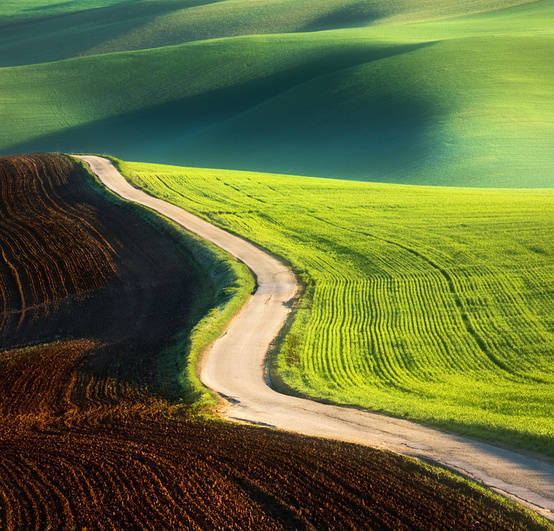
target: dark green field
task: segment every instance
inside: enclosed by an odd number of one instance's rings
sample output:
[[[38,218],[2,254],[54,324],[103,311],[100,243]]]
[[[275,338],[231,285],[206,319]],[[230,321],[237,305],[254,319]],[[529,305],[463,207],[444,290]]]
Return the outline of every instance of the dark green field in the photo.
[[[274,0],[269,2],[228,0],[216,2],[183,0],[123,2],[105,0],[75,3],[9,2],[2,7],[0,19],[0,114],[11,126],[0,130],[0,153],[42,150],[106,152],[131,160],[391,182],[481,186],[540,187],[552,185],[554,113],[553,0],[533,2],[486,0],[467,2],[405,0],[392,4],[383,0]]]

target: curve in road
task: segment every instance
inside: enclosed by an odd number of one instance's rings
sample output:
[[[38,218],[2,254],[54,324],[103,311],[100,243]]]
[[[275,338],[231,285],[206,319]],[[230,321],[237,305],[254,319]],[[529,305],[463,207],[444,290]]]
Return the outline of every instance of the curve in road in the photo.
[[[274,427],[307,435],[326,437],[381,448],[446,466],[526,505],[549,519],[554,521],[554,461],[545,458],[536,457],[469,438],[444,432],[405,420],[350,408],[324,404],[310,400],[281,394],[269,387],[265,375],[266,356],[272,342],[281,330],[291,309],[289,303],[298,290],[298,284],[290,268],[249,242],[229,233],[174,205],[148,195],[130,185],[109,160],[94,156],[80,156],[107,187],[123,198],[153,209],[204,239],[216,245],[246,264],[257,278],[257,289],[231,323],[225,334],[212,344],[205,356],[200,376],[202,383],[226,399],[229,405],[223,414],[230,419]]]

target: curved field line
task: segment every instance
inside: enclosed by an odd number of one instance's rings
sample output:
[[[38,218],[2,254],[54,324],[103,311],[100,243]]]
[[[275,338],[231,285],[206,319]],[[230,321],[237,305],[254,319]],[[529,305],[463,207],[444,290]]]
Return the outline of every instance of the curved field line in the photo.
[[[291,310],[290,302],[297,292],[298,284],[291,270],[275,258],[248,242],[217,227],[175,206],[132,187],[107,159],[94,156],[80,156],[92,169],[105,185],[123,198],[148,207],[171,219],[190,231],[218,246],[246,264],[256,276],[258,287],[221,337],[211,346],[205,357],[200,376],[202,382],[230,402],[223,415],[230,419],[273,427],[308,435],[325,437],[377,447],[441,464],[527,505],[550,520],[554,520],[554,462],[548,458],[536,457],[469,438],[444,432],[405,420],[350,408],[325,404],[302,398],[280,394],[268,386],[265,376],[265,359],[270,345],[278,334]]]

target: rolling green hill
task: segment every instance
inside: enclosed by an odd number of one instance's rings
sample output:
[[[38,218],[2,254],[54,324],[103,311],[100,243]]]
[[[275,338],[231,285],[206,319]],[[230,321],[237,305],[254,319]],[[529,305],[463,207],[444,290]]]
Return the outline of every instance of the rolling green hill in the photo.
[[[393,3],[380,0],[290,0],[154,1],[120,2],[92,1],[51,4],[44,2],[12,2],[0,8],[0,66],[0,115],[9,126],[0,131],[0,152],[51,151],[100,151],[138,160],[378,181],[434,184],[542,187],[552,185],[554,126],[554,0],[528,2],[485,0],[464,3],[405,0]]]
[[[512,190],[431,187],[365,183],[217,170],[123,163],[119,165],[132,184],[235,232],[288,259],[307,286],[291,328],[274,362],[273,379],[291,389],[325,400],[375,409],[554,455],[554,323],[552,314],[554,203],[554,190]]]
[[[506,8],[511,6],[530,3],[524,0],[474,0],[461,3],[454,0],[403,0],[395,2],[376,0],[137,0],[84,0],[54,3],[43,0],[5,1],[0,14],[0,27],[3,26],[0,42],[5,51],[0,65],[13,65],[56,60],[82,55],[150,48],[196,40],[251,34],[300,32],[363,26],[388,22],[418,21]]]

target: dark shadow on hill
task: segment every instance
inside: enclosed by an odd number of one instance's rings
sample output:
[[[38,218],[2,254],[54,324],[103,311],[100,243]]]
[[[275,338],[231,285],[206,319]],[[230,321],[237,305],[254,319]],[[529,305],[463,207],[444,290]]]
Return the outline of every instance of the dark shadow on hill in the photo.
[[[389,97],[374,101],[371,107],[363,109],[352,109],[340,116],[340,120],[324,119],[317,113],[302,114],[302,109],[292,107],[289,111],[293,119],[274,124],[272,120],[278,113],[273,106],[254,110],[194,138],[185,140],[166,155],[165,159],[184,165],[335,178],[393,182],[401,181],[434,156],[435,148],[427,139],[426,133],[436,121],[436,115],[425,100]],[[291,97],[278,107],[284,111],[293,102]]]
[[[248,126],[249,112],[255,112],[266,102],[287,97],[287,92],[323,75],[332,75],[346,68],[419,49],[422,45],[386,47],[347,54],[336,53],[282,73],[228,88],[73,128],[4,149],[5,154],[42,151],[110,153],[131,160],[336,177],[362,178],[390,173],[409,157],[417,159],[426,157],[428,148],[421,138],[433,117],[426,103],[413,97],[409,100],[384,94],[367,108],[343,110],[329,96],[333,89],[330,84],[323,95],[313,94],[313,109],[299,109],[303,116],[284,107],[282,121]],[[336,107],[333,120],[321,123],[318,111]],[[246,121],[247,127],[241,131],[232,127],[233,120]]]
[[[147,23],[181,9],[216,3],[224,0],[184,0],[178,1],[167,0],[154,2],[132,2],[132,8],[125,2],[105,7],[52,15],[1,26],[0,45],[0,66],[4,67],[55,61],[84,55],[88,55],[88,51],[102,44],[139,29]],[[178,39],[174,42],[167,42],[167,35],[163,31],[146,47],[154,47],[194,40],[192,35]],[[132,49],[138,47],[130,46],[124,49]]]
[[[345,28],[361,27],[371,24],[382,17],[382,10],[377,9],[364,0],[360,0],[355,3],[339,7],[324,15],[319,17],[302,27],[299,31],[309,32]]]
[[[58,2],[47,5],[31,7],[24,9],[25,12],[39,12],[46,11],[46,12],[54,10],[60,7],[67,6],[74,4],[73,0],[68,0],[70,1]]]

